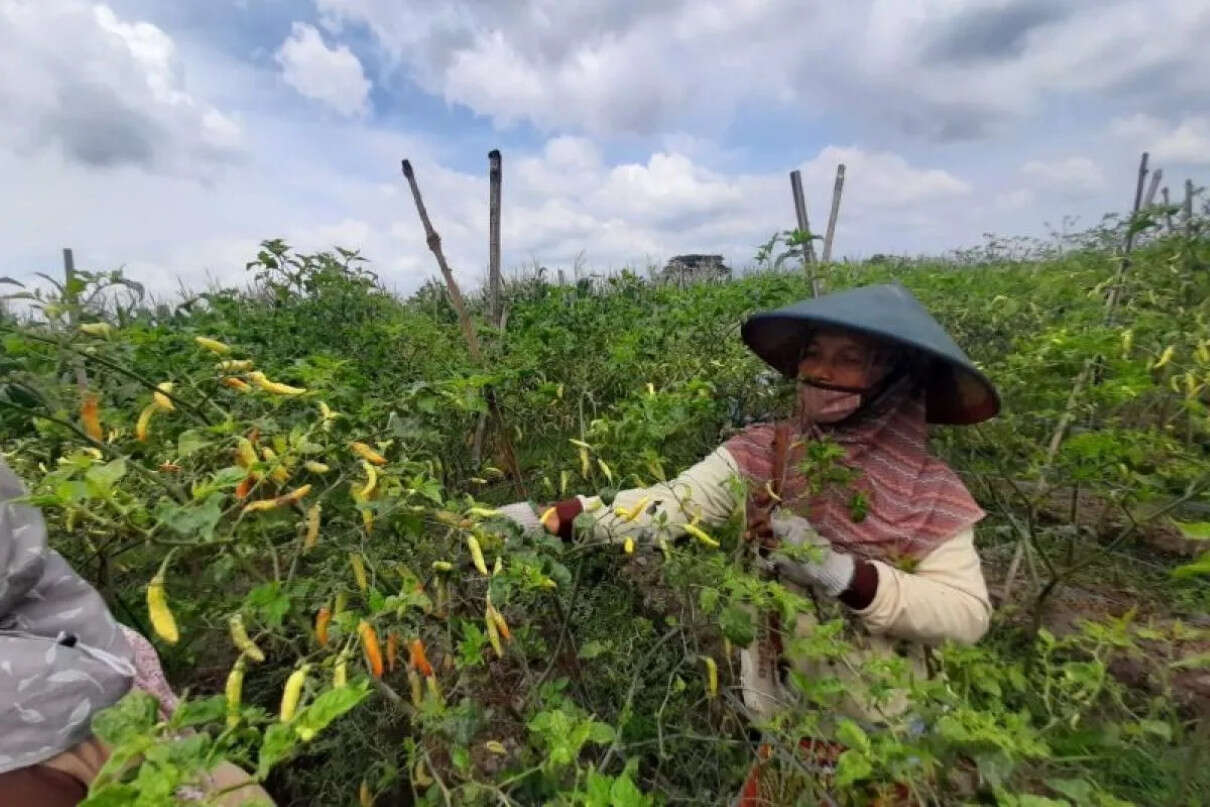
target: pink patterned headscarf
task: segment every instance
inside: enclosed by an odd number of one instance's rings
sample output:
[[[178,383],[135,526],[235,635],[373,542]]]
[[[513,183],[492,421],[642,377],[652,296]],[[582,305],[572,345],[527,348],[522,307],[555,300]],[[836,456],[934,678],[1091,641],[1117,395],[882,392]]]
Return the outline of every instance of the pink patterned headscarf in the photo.
[[[743,475],[755,490],[771,480],[775,468],[774,445],[776,432],[780,427],[793,435],[780,491],[786,506],[810,520],[819,533],[839,547],[864,557],[887,561],[918,560],[986,515],[957,476],[944,462],[928,453],[923,395],[914,393],[911,377],[903,377],[880,396],[876,409],[854,422],[828,426],[788,422],[755,424],[726,441],[724,446],[735,459]],[[842,464],[861,473],[849,485],[830,485],[812,496],[800,465],[805,455],[805,441],[829,437],[846,450]],[[855,518],[852,503],[854,490],[863,491],[868,504],[864,517]]]

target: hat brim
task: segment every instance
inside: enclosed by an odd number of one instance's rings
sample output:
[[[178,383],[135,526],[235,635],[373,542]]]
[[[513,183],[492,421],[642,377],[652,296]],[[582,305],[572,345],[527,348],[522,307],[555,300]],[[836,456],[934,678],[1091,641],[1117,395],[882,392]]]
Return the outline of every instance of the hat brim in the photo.
[[[852,331],[913,349],[929,359],[927,376],[924,380],[926,395],[926,418],[930,423],[950,425],[972,425],[995,417],[1000,412],[1001,402],[997,389],[984,374],[971,364],[958,361],[952,356],[943,354],[930,344],[886,330],[820,314],[786,313],[776,311],[753,315],[742,326],[741,335],[748,347],[765,362],[789,378],[795,378],[801,349],[813,332],[824,326]]]

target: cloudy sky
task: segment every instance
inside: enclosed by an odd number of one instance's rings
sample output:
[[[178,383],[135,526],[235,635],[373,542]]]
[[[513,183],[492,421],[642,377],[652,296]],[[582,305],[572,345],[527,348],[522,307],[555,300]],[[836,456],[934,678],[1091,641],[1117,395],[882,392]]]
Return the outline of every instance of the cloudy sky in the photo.
[[[162,291],[208,281],[239,282],[259,240],[279,236],[303,248],[360,247],[391,288],[407,293],[436,273],[398,167],[410,157],[456,272],[469,285],[483,278],[487,243],[487,151],[498,146],[504,153],[503,262],[507,270],[537,261],[552,268],[582,261],[601,270],[648,264],[682,252],[719,252],[743,266],[770,233],[794,225],[787,171],[802,168],[812,220],[823,229],[836,163],[845,162],[849,176],[835,247],[840,256],[939,252],[980,242],[983,233],[1040,235],[1070,214],[1086,225],[1129,204],[1139,152],[1148,148],[1174,189],[1187,177],[1210,181],[1210,0],[861,0],[846,3],[780,0],[425,0],[4,0],[0,0],[0,276],[59,271],[59,249],[71,245],[84,268],[118,268]]]

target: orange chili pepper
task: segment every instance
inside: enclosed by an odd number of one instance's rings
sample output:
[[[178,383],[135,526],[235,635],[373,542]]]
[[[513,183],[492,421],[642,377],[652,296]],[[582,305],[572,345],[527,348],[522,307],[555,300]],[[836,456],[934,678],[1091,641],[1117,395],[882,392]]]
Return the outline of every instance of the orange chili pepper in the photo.
[[[424,645],[421,639],[417,638],[412,640],[409,646],[410,656],[410,664],[423,675],[427,677],[434,674],[432,666],[427,658]]]
[[[256,480],[251,476],[247,476],[236,486],[235,493],[236,498],[242,500],[247,498]]]
[[[93,440],[100,443],[103,439],[103,432],[99,418],[99,407],[96,395],[92,393],[87,393],[82,403],[81,410],[81,418],[86,433]]]
[[[321,646],[325,646],[328,641],[328,626],[332,616],[329,607],[325,605],[319,609],[315,621],[315,633],[317,641]]]
[[[388,635],[387,648],[387,667],[388,671],[393,672],[395,668],[398,655],[398,648],[399,640],[397,632],[392,632]]]
[[[383,660],[377,636],[372,626],[366,620],[360,620],[358,628],[367,662],[374,677],[381,678],[383,674]]]

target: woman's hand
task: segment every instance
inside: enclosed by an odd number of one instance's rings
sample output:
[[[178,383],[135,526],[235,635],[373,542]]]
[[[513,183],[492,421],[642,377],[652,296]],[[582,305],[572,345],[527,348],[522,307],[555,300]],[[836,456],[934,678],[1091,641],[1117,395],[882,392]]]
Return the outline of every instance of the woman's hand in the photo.
[[[553,535],[558,533],[560,524],[558,514],[551,509],[545,522],[539,519],[539,515],[530,503],[523,501],[510,504],[497,508],[498,513],[519,526],[525,533],[545,530]]]
[[[831,597],[837,597],[848,588],[854,577],[856,565],[852,555],[835,551],[828,540],[820,535],[806,519],[787,511],[780,509],[773,513],[769,521],[773,534],[781,543],[796,546],[814,546],[823,553],[819,561],[804,561],[792,559],[782,552],[775,551],[770,555],[768,563],[783,577],[803,587],[813,586],[821,589]]]

